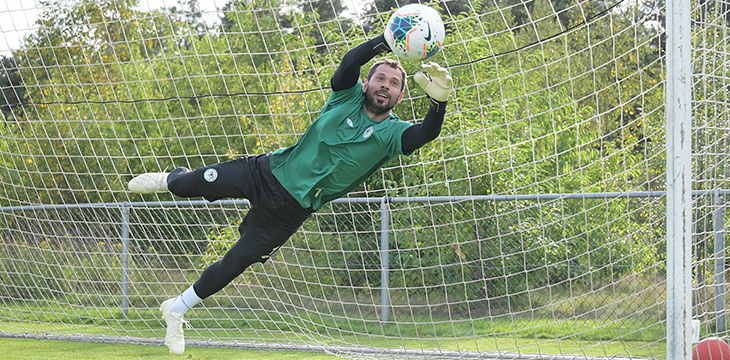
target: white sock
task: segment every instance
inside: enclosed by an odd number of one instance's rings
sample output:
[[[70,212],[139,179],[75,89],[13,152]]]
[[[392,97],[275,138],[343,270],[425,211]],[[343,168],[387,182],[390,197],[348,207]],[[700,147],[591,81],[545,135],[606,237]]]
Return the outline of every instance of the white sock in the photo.
[[[182,314],[194,306],[202,300],[195,292],[192,285],[190,287],[177,297],[176,297],[171,306],[171,311]]]

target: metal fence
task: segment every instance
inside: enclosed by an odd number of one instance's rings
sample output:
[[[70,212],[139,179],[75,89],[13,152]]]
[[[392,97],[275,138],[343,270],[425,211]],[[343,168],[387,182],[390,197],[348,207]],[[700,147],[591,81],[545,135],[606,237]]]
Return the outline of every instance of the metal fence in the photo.
[[[395,204],[440,204],[454,202],[537,202],[600,199],[639,199],[664,198],[668,194],[663,191],[639,191],[632,192],[581,193],[565,194],[501,195],[434,197],[384,197],[374,198],[358,197],[338,199],[331,203],[335,204],[360,203],[380,206],[380,227],[378,235],[380,239],[380,322],[388,322],[390,315],[390,290],[389,286],[390,260],[391,206]],[[121,244],[120,253],[122,269],[120,275],[121,295],[121,311],[126,317],[129,307],[130,213],[136,209],[144,208],[199,207],[208,206],[212,204],[219,206],[249,206],[248,200],[220,200],[212,203],[202,200],[180,200],[182,201],[130,202],[120,202],[84,204],[33,205],[0,207],[0,212],[7,213],[30,211],[55,211],[63,209],[86,209],[90,208],[119,209],[121,216],[120,240]],[[725,331],[725,281],[724,276],[725,260],[725,249],[724,220],[725,204],[724,197],[730,194],[730,190],[697,190],[692,192],[693,198],[708,197],[713,207],[712,222],[714,245],[712,284],[714,288],[714,319],[717,332]]]

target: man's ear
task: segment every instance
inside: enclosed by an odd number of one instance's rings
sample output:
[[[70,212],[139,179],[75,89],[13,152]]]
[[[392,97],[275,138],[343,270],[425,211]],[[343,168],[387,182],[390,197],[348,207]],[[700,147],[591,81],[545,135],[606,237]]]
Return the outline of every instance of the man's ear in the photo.
[[[404,96],[404,91],[402,91],[396,103],[397,104],[401,102]]]
[[[367,82],[368,82],[366,78],[362,83],[362,91],[365,92],[367,88]]]

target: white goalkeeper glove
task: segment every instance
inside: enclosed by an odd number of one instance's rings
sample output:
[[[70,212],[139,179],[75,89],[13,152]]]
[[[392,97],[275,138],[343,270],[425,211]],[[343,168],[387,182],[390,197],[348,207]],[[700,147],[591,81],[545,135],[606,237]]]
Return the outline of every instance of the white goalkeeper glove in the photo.
[[[414,79],[416,82],[426,93],[432,99],[442,103],[447,101],[453,85],[453,80],[448,70],[442,67],[433,61],[428,64],[422,64],[421,67],[428,73],[428,77],[422,72],[418,72],[414,75]]]

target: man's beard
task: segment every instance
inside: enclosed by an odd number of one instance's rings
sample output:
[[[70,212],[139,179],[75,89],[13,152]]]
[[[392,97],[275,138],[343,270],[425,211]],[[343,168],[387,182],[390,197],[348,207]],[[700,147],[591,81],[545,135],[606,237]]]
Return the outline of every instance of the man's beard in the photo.
[[[391,100],[390,96],[387,92],[381,91],[380,92],[386,94],[387,98],[384,103],[381,104],[377,102],[376,93],[377,95],[378,91],[376,91],[371,93],[366,91],[364,104],[366,109],[370,112],[375,115],[382,115],[387,113],[393,108],[395,104],[391,104]]]

